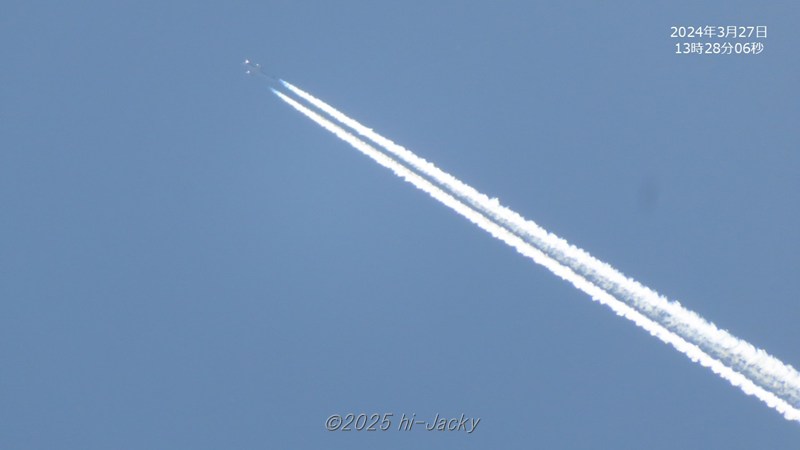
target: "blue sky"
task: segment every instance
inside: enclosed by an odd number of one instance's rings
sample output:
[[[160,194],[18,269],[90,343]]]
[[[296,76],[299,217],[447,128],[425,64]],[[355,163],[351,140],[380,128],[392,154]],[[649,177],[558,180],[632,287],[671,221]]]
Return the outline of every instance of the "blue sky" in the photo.
[[[800,182],[797,25],[800,7],[789,2],[570,2],[313,2],[10,2],[0,16],[0,206],[0,447],[9,449],[94,448],[796,448],[799,428],[455,215],[303,118],[269,93],[267,84],[244,76],[240,63],[246,57],[313,93],[568,240],[796,367],[800,364],[796,279],[800,268]],[[768,25],[765,53],[757,56],[675,55],[670,25]],[[474,434],[409,432],[331,434],[323,428],[328,415],[352,412],[481,417]]]

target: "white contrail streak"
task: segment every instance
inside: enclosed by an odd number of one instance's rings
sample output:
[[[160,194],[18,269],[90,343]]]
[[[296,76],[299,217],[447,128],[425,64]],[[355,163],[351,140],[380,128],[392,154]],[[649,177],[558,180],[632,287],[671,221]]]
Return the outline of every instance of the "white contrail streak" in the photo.
[[[764,387],[779,394],[793,404],[800,404],[800,373],[768,354],[716,327],[695,313],[682,307],[678,302],[672,302],[650,289],[627,277],[606,263],[598,260],[583,250],[571,245],[563,239],[546,231],[535,223],[525,219],[515,212],[500,205],[498,200],[489,198],[401,146],[376,133],[327,104],[288,82],[280,81],[292,92],[361,135],[374,142],[479,211],[511,230],[555,259],[624,301],[649,317],[704,349],[708,353],[756,380]]]
[[[748,394],[755,396],[783,414],[787,419],[800,421],[800,411],[795,406],[800,398],[800,375],[790,366],[707,322],[698,315],[663,297],[567,242],[484,195],[404,148],[378,134],[323,102],[289,83],[281,81],[287,89],[336,120],[375,143],[413,168],[413,171],[279,91],[272,90],[284,101],[360,151],[511,246],[599,301],[685,354],[691,359],[707,367]]]

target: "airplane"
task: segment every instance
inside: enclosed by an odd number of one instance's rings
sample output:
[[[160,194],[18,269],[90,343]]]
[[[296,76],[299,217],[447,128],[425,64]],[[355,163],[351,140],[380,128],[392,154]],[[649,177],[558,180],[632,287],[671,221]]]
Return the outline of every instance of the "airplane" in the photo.
[[[263,70],[260,64],[255,63],[248,59],[244,60],[243,65],[245,68],[245,73],[249,75],[256,76],[260,75],[265,77],[272,81],[279,81],[276,77],[266,74]]]

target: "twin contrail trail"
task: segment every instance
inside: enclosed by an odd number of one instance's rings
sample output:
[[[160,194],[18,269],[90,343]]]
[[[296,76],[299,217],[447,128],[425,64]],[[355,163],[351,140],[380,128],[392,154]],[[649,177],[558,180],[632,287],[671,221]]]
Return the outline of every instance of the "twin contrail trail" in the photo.
[[[674,301],[669,300],[573,245],[483,194],[410,151],[382,136],[319,99],[286,81],[280,80],[283,89],[271,89],[279,98],[321,126],[380,164],[520,252],[589,295],[592,299],[608,306],[616,313],[628,319],[728,381],[748,394],[753,395],[783,414],[786,419],[800,421],[800,372],[761,350],[721,329]],[[371,141],[379,150],[355,135]]]

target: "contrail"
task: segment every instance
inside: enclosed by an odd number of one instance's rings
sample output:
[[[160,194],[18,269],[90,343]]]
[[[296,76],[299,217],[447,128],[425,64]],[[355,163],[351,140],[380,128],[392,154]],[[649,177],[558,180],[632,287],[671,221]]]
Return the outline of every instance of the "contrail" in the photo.
[[[555,259],[632,306],[639,311],[698,346],[711,355],[752,378],[765,388],[778,394],[792,404],[800,405],[800,375],[796,370],[752,345],[721,330],[698,315],[624,275],[606,263],[598,260],[583,250],[571,245],[563,239],[548,232],[534,222],[525,219],[514,211],[500,205],[498,199],[491,199],[403,147],[378,134],[319,99],[286,81],[280,80],[283,85],[298,96],[402,160],[471,206],[511,230]]]
[[[406,163],[412,170],[282,93],[272,89],[280,98],[360,151],[511,246],[599,301],[685,354],[691,359],[707,367],[748,394],[755,396],[783,414],[787,419],[800,421],[800,411],[794,406],[800,403],[800,375],[796,370],[748,343],[720,330],[695,313],[628,278],[612,267],[505,207],[433,165],[288,82],[280,81],[291,92]]]

